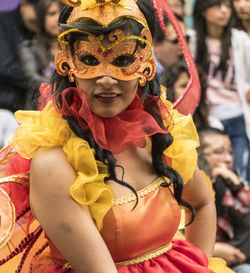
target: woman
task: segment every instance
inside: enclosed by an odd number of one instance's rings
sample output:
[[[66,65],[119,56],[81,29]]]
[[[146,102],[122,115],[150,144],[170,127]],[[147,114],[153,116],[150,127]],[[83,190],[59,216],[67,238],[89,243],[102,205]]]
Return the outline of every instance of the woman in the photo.
[[[170,104],[165,104],[159,99],[160,89],[155,80],[155,64],[152,54],[152,39],[150,30],[154,23],[154,15],[145,1],[124,0],[118,2],[64,1],[74,7],[64,9],[60,18],[61,32],[59,39],[62,49],[56,56],[55,61],[57,71],[53,84],[52,99],[42,112],[22,112],[16,113],[21,124],[12,142],[18,153],[12,162],[23,162],[18,171],[19,183],[27,186],[27,173],[30,169],[30,178],[29,193],[19,190],[14,201],[16,206],[18,223],[23,227],[26,214],[24,200],[20,195],[29,195],[32,213],[42,226],[28,222],[33,230],[9,256],[0,262],[2,264],[25,249],[17,272],[22,272],[28,262],[30,272],[86,272],[91,273],[104,272],[214,272],[208,269],[208,260],[212,255],[215,236],[215,213],[213,201],[209,191],[203,183],[196,165],[196,150],[197,140],[195,130],[190,116],[185,117],[172,110]],[[187,223],[186,234],[187,240],[172,240],[180,221],[180,204],[187,209],[186,219]],[[8,174],[17,174],[17,165],[10,164],[7,168]],[[15,187],[20,186],[15,184],[11,189],[4,188],[13,197]],[[188,135],[192,138],[177,137],[173,143],[174,134]],[[192,223],[193,207],[196,211],[194,220]],[[17,176],[13,176],[7,181],[17,180]],[[9,152],[7,147],[1,154]],[[39,235],[45,233],[45,240]],[[219,267],[225,269],[223,262]]]
[[[240,273],[248,273],[250,269],[250,191],[248,186],[244,184],[240,178],[232,170],[233,163],[232,148],[228,135],[224,132],[214,128],[205,128],[199,132],[201,146],[199,147],[200,153],[207,161],[211,169],[211,179],[214,181],[213,186],[216,194],[215,194],[217,213],[217,232],[214,255],[225,259],[235,272]]]
[[[32,99],[38,96],[38,91],[41,83],[45,82],[49,82],[49,79],[52,75],[55,68],[54,65],[54,57],[57,51],[59,50],[57,38],[59,29],[58,24],[58,18],[63,5],[60,0],[40,0],[37,6],[37,11],[38,31],[35,37],[31,40],[24,40],[19,47],[18,52],[21,65],[24,74],[28,82],[30,89],[30,93],[26,104],[26,108],[35,108],[32,104]]]
[[[249,1],[237,0],[233,0],[233,5],[236,17],[235,20],[235,27],[245,31],[249,36],[250,34],[250,5]]]
[[[189,73],[188,68],[185,61],[177,61],[166,69],[162,77],[162,85],[166,87],[166,92],[167,100],[173,103],[180,97],[181,97],[184,92],[186,86],[187,86],[189,79]],[[208,106],[206,102],[206,95],[207,79],[205,74],[202,69],[197,66],[201,88],[200,100],[198,105],[193,115],[193,119],[196,126],[197,130],[208,126]]]
[[[245,178],[247,177],[247,172],[249,148],[249,143],[246,132],[242,106],[240,97],[237,88],[235,80],[235,68],[232,56],[231,43],[231,35],[230,22],[232,13],[230,0],[220,0],[216,1],[212,0],[205,1],[199,0],[195,2],[194,13],[195,28],[197,33],[197,48],[196,63],[200,65],[208,75],[207,101],[210,106],[210,115],[221,121],[232,142],[233,150],[235,154],[234,169],[236,171]]]

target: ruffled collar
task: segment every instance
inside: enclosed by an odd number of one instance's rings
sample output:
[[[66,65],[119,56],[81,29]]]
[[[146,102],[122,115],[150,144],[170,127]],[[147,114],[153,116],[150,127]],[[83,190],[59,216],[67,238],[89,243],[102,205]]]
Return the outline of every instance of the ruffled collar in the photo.
[[[16,152],[24,158],[31,159],[39,147],[52,147],[61,146],[66,155],[69,162],[76,172],[76,180],[69,191],[73,199],[82,206],[88,206],[92,217],[98,229],[101,229],[104,216],[113,204],[113,190],[111,186],[105,184],[104,178],[109,176],[107,166],[101,162],[95,159],[95,150],[91,149],[88,142],[76,136],[72,131],[67,122],[56,109],[51,100],[42,111],[19,111],[15,114],[18,121],[20,123],[10,144]],[[191,116],[184,116],[172,109],[172,105],[168,102],[164,100],[162,103],[169,109],[171,120],[169,118],[169,114],[162,118],[165,128],[171,128],[174,122],[174,126],[170,132],[174,139],[173,143],[164,151],[164,158],[168,158],[172,168],[179,172],[185,183],[191,178],[196,167],[197,157],[196,147],[199,145],[198,138]]]
[[[61,115],[73,117],[82,129],[90,129],[97,144],[103,148],[108,150],[115,154],[122,152],[134,146],[138,146],[142,148],[146,145],[145,137],[148,137],[158,133],[165,134],[167,133],[170,126],[173,122],[167,109],[166,105],[160,102],[159,98],[148,95],[144,102],[139,98],[140,90],[132,102],[124,112],[117,116],[109,118],[103,118],[96,115],[91,111],[88,105],[85,93],[83,90],[72,87],[62,91],[62,108],[60,111]],[[165,128],[162,123],[162,116],[169,117],[169,124],[168,128]]]

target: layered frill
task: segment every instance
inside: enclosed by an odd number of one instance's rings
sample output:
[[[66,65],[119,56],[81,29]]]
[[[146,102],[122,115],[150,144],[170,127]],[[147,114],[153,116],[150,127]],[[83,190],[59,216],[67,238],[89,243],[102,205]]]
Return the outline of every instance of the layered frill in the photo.
[[[29,188],[29,169],[30,161],[36,152],[41,147],[61,147],[65,153],[68,161],[75,170],[77,177],[73,185],[71,186],[70,193],[73,199],[82,206],[88,206],[92,217],[95,222],[98,229],[101,230],[103,218],[113,203],[113,188],[104,183],[104,178],[109,176],[107,166],[101,162],[95,159],[95,150],[91,148],[86,141],[76,136],[74,132],[70,128],[68,123],[57,110],[51,100],[42,111],[20,111],[16,112],[16,118],[20,124],[8,148],[5,148],[0,154],[0,163],[6,166],[4,174],[2,167],[0,170],[0,175],[5,178],[0,179],[0,185],[9,182],[13,182],[14,186],[9,188],[7,191],[11,199],[6,204],[5,216],[8,214],[12,219],[6,219],[5,232],[0,241],[2,246],[10,239],[15,220],[20,220],[29,208],[29,200],[28,196]],[[195,148],[199,145],[197,134],[191,116],[183,116],[173,109],[171,104],[166,102],[173,124],[169,125],[169,119],[163,120],[165,127],[168,128],[174,140],[170,147],[168,147],[164,153],[165,158],[171,165],[174,169],[180,173],[185,183],[191,178],[196,167],[197,155]],[[32,235],[29,240],[38,237],[41,232],[38,223],[35,223]],[[16,219],[12,204],[17,208]],[[26,245],[26,242],[22,242],[20,249]],[[42,250],[48,245],[45,243],[41,248]],[[31,222],[27,222],[27,227],[30,227]],[[2,199],[6,199],[6,195],[2,195]],[[5,175],[10,175],[7,179]],[[11,209],[11,214],[7,213]],[[13,243],[13,248],[17,245]]]

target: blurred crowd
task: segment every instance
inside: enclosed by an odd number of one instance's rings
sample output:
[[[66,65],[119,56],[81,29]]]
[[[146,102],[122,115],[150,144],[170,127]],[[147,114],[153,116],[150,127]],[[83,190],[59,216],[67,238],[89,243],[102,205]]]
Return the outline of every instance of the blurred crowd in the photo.
[[[217,212],[217,240],[215,247],[214,255],[225,259],[235,272],[243,273],[250,272],[250,156],[250,55],[250,0],[185,0],[166,0],[173,11],[178,21],[196,64],[200,80],[201,90],[200,101],[193,116],[199,135],[201,145],[199,149],[199,166],[208,182],[214,195]],[[47,83],[54,71],[54,56],[58,49],[57,37],[59,28],[57,22],[64,4],[59,0],[20,0],[18,6],[14,9],[0,12],[0,148],[4,146],[12,136],[17,124],[13,112],[22,109],[38,109],[39,88],[42,83]],[[166,89],[166,97],[173,103],[183,95],[190,78],[187,64],[183,58],[183,54],[175,30],[166,16],[164,22],[167,32],[166,38],[160,26],[156,25],[153,40],[154,54],[157,65],[157,75],[159,80]],[[186,14],[192,10],[193,25],[192,29],[187,23]]]

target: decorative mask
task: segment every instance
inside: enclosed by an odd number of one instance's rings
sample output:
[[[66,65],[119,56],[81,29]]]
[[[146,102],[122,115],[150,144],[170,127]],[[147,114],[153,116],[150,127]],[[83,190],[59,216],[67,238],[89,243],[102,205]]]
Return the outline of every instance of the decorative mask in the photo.
[[[88,79],[103,76],[109,76],[121,80],[127,81],[139,78],[139,84],[143,86],[154,77],[156,70],[155,62],[152,56],[152,37],[145,18],[139,9],[134,0],[87,0],[83,1],[79,0],[61,0],[68,5],[74,7],[69,17],[66,25],[69,29],[62,32],[59,36],[59,41],[62,49],[57,54],[55,60],[57,72],[63,76],[68,76],[70,81],[73,82],[75,76],[82,79]],[[106,35],[95,36],[94,34],[72,26],[78,22],[90,19],[102,26],[104,28],[109,26],[121,17],[133,19],[143,27],[140,36],[126,34],[124,31],[117,29]],[[73,53],[72,55],[67,36],[74,32],[79,33],[83,38],[76,41],[73,45]]]

